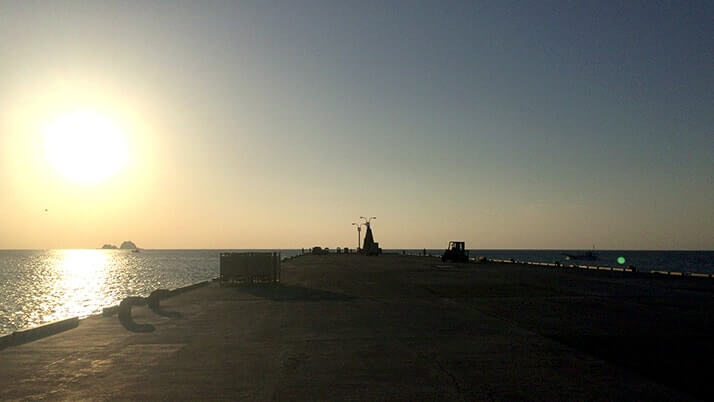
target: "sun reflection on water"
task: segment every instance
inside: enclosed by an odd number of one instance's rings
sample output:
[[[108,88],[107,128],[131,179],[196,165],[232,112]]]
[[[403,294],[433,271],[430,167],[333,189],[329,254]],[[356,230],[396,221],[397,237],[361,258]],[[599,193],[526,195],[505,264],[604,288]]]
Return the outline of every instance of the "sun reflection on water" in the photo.
[[[75,316],[84,317],[100,313],[102,308],[116,305],[127,296],[147,296],[157,288],[171,289],[213,278],[218,274],[218,252],[207,250],[188,251],[166,250],[146,250],[140,253],[133,253],[123,250],[74,249],[74,250],[0,250],[0,336],[19,329],[32,327],[53,321]]]
[[[51,321],[72,316],[87,316],[99,306],[105,305],[108,301],[104,290],[109,273],[115,264],[112,254],[101,250],[55,250],[51,260],[52,270],[55,278],[50,295],[50,299],[42,310],[44,314],[43,321]]]

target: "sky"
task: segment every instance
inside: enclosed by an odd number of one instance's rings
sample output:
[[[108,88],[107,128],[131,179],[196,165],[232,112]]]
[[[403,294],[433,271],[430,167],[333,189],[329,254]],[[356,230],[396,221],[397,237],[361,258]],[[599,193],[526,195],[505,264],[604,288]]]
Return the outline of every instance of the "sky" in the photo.
[[[451,240],[465,240],[468,248],[631,249],[714,249],[714,2],[708,1],[477,2],[401,1],[213,1],[41,2],[0,0],[0,249],[91,248],[130,239],[142,248],[244,248],[357,247],[354,223],[362,216],[374,216],[373,233],[382,248],[442,248]],[[111,176],[91,183],[64,176],[49,154],[83,162],[82,145],[48,151],[47,127],[80,110],[102,116],[123,138],[127,157]],[[116,157],[113,146],[79,168],[89,174]]]

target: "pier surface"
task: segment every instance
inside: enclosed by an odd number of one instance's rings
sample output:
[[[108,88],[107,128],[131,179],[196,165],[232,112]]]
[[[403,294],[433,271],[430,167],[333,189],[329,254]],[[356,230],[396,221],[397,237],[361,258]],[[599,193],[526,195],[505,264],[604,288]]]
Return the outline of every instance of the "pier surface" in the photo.
[[[375,257],[333,255],[300,257],[283,263],[281,285],[222,288],[215,283],[162,301],[163,309],[182,313],[182,318],[161,317],[142,307],[134,308],[135,321],[156,326],[151,333],[133,333],[123,328],[116,317],[89,317],[74,329],[30,343],[0,349],[0,400],[31,399],[101,400],[485,400],[673,400],[712,399],[706,378],[711,373],[714,294],[711,279],[675,278],[506,264],[444,264],[433,258],[390,255]]]

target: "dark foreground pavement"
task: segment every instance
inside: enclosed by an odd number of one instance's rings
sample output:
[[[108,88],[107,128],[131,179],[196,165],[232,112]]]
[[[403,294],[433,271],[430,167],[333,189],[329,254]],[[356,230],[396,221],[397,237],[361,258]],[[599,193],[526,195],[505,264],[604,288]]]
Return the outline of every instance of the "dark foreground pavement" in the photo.
[[[164,309],[183,313],[181,318],[160,317],[143,307],[134,309],[137,322],[155,324],[154,333],[133,333],[124,329],[115,317],[93,317],[82,321],[75,329],[34,342],[0,350],[0,399],[133,400],[545,400],[664,400],[711,399],[706,377],[711,374],[714,294],[710,279],[638,277],[630,274],[581,271],[503,264],[441,266],[437,260],[421,257],[332,255],[300,257],[284,264],[281,286],[221,288],[214,284],[162,301]]]

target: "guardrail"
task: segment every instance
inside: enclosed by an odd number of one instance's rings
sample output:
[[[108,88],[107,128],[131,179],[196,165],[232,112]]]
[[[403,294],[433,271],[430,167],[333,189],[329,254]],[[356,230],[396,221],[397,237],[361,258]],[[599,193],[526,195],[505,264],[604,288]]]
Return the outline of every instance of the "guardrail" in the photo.
[[[622,267],[573,264],[551,263],[526,261],[522,261],[511,259],[489,259],[488,261],[500,263],[509,263],[530,265],[543,266],[566,268],[584,269],[604,271],[625,272],[667,276],[689,277],[704,278],[714,278],[714,273],[705,273],[681,271],[663,270],[638,271],[634,266]]]
[[[528,261],[512,259],[491,259],[483,257],[471,257],[469,260],[474,263],[483,262],[490,262],[528,265],[559,268],[582,269],[601,271],[621,272],[667,276],[689,277],[700,278],[707,278],[714,279],[714,273],[707,273],[682,271],[664,270],[657,270],[641,271],[632,265],[624,267],[577,264],[568,264],[557,262],[550,263],[546,262]],[[431,257],[441,257],[439,255],[408,252],[396,253],[396,254],[408,256]]]
[[[512,259],[488,259],[487,261],[502,263],[508,263],[529,265],[550,267],[563,268],[583,269],[603,271],[622,272],[629,272],[633,273],[638,271],[634,266],[622,267],[590,265],[576,264],[565,264],[557,262],[551,263],[543,262],[523,261]]]

